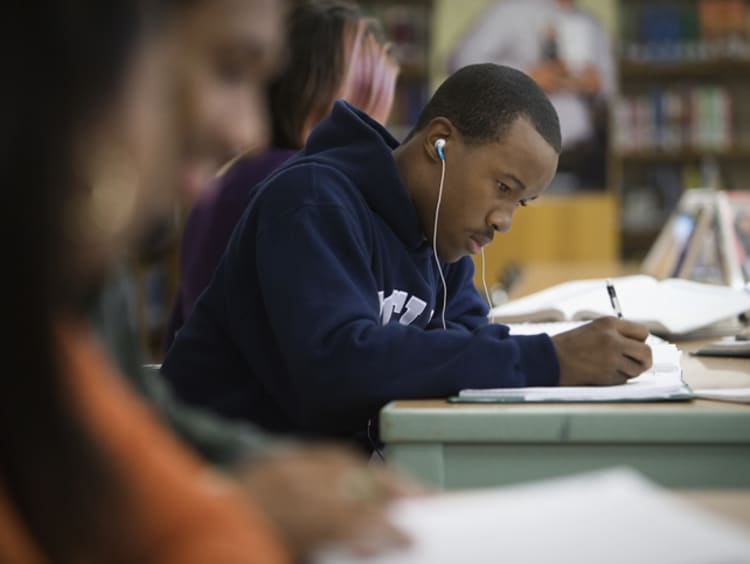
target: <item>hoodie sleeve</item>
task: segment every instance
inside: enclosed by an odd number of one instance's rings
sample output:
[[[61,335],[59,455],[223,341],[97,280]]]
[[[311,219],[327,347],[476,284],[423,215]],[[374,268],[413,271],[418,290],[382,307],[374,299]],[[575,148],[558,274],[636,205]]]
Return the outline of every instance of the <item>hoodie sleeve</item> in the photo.
[[[465,289],[467,272],[458,272],[450,279],[462,288],[450,308],[456,319],[447,331],[392,323],[381,325],[376,282],[372,270],[369,247],[372,235],[366,222],[352,209],[334,202],[301,205],[262,219],[254,244],[261,292],[272,330],[289,373],[289,382],[263,382],[288,413],[297,413],[301,426],[320,431],[359,431],[392,399],[447,397],[464,388],[513,387],[532,385],[557,385],[559,372],[554,346],[547,335],[508,337],[508,327],[478,322],[486,313],[474,289],[474,297]],[[250,345],[243,354],[253,355]]]

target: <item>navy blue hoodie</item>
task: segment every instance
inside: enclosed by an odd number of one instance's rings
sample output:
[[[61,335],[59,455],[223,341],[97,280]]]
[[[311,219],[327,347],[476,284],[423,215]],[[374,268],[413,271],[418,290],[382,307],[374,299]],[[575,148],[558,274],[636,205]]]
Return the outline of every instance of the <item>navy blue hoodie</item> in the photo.
[[[463,388],[505,387],[558,385],[559,369],[553,344],[547,335],[509,337],[507,327],[487,322],[487,308],[473,285],[473,264],[469,257],[444,266],[448,289],[445,331],[441,323],[442,288],[430,245],[425,238],[415,207],[401,181],[391,152],[399,143],[379,124],[345,102],[337,102],[331,115],[313,131],[305,148],[262,183],[235,231],[213,279],[170,348],[162,369],[182,399],[214,410],[229,417],[249,419],[275,431],[349,438],[362,432],[388,401],[396,399],[448,397]]]

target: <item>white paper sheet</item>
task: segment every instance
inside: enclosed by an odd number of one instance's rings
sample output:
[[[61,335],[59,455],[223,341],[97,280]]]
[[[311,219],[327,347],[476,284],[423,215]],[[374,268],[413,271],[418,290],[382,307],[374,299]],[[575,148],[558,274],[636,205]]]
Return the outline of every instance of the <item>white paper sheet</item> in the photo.
[[[750,562],[750,531],[735,525],[697,508],[653,485],[634,472],[624,468],[530,485],[445,495],[399,502],[391,510],[392,521],[413,537],[413,545],[408,549],[384,554],[373,558],[357,558],[344,552],[329,552],[314,560],[318,564],[366,563],[371,564],[487,564],[491,563],[524,564],[623,564],[646,563],[671,564],[725,564]]]

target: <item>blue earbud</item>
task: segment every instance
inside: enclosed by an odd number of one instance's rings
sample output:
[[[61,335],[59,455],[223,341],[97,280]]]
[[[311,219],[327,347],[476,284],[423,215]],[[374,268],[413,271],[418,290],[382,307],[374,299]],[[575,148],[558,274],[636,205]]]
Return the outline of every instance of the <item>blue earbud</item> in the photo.
[[[438,156],[441,161],[445,161],[445,157],[443,149],[446,143],[445,139],[440,138],[435,141],[434,146]]]

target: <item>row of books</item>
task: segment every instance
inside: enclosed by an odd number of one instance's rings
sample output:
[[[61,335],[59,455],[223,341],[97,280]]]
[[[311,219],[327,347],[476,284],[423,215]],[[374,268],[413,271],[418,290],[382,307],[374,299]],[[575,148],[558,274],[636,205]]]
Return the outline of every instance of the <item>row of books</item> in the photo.
[[[383,27],[386,37],[393,42],[397,56],[404,66],[413,66],[426,67],[428,58],[428,45],[429,6],[425,3],[391,3],[367,2],[365,7],[370,15],[379,20]]]
[[[686,149],[724,150],[733,147],[735,135],[733,120],[733,110],[734,100],[731,92],[723,86],[710,85],[656,90],[648,94],[620,98],[614,102],[613,142],[617,150],[624,153],[640,150],[655,150],[674,151]]]
[[[393,44],[395,53],[401,65],[401,71],[394,96],[393,106],[387,125],[393,135],[402,140],[417,122],[419,115],[429,96],[428,66],[430,2],[404,2],[368,0],[362,3],[367,13],[382,24],[386,36]]]
[[[403,140],[417,122],[420,113],[427,102],[429,94],[428,90],[428,86],[426,82],[412,81],[400,83],[394,95],[394,100],[388,126],[396,138]]]
[[[720,58],[750,59],[750,34],[748,30],[748,8],[746,0],[712,0],[676,1],[654,4],[621,2],[622,37],[622,54],[624,59],[639,62],[710,60]]]

